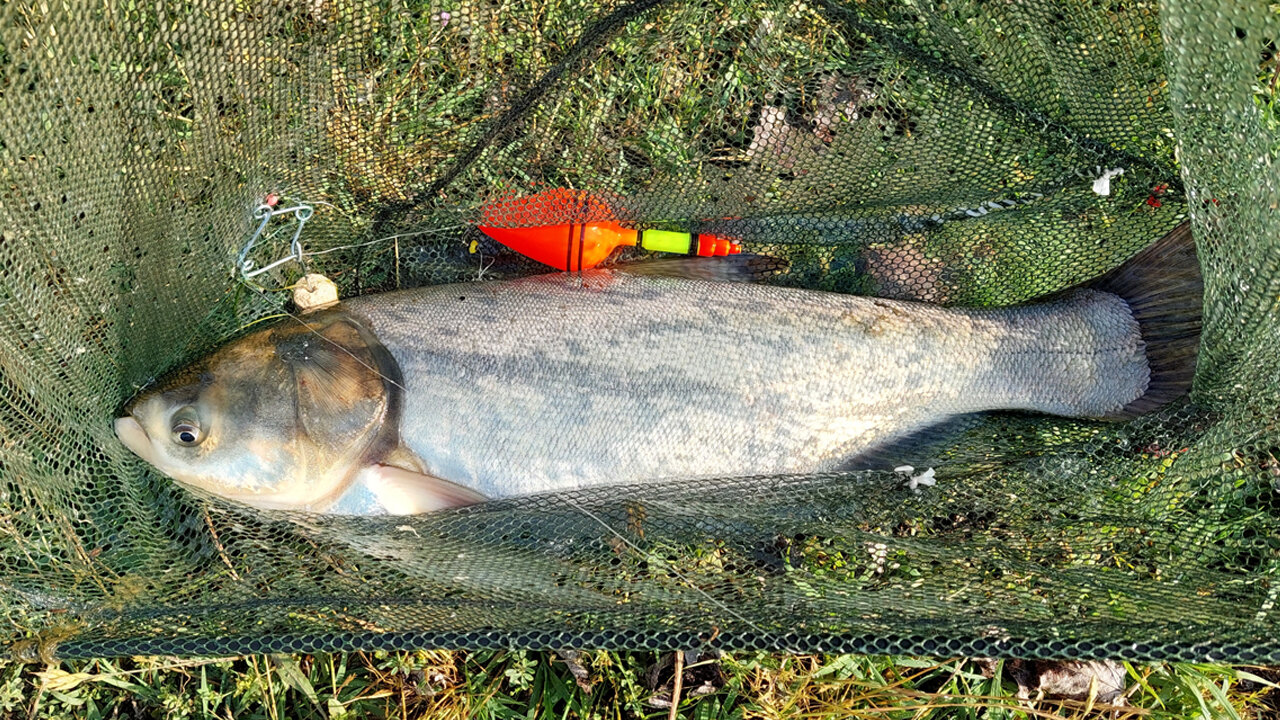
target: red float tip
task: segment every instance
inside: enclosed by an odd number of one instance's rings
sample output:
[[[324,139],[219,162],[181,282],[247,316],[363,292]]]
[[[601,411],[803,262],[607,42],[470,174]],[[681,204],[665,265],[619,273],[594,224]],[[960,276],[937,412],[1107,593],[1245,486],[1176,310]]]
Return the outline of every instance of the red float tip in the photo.
[[[711,234],[699,234],[696,254],[700,256],[722,256],[741,253],[741,249],[739,244],[719,235]]]

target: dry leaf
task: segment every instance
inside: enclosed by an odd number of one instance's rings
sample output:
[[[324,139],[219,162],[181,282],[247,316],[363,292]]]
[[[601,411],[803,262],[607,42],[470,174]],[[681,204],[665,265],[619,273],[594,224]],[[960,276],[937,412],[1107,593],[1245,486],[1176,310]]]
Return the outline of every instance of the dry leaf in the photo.
[[[44,671],[37,671],[32,674],[43,680],[42,689],[54,692],[68,692],[83,683],[92,680],[95,676],[85,672],[70,673],[58,667],[51,667]]]

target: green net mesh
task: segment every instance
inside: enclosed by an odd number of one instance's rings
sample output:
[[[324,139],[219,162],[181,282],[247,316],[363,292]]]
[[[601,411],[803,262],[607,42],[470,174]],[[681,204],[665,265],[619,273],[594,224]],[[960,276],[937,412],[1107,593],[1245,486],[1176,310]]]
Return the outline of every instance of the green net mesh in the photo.
[[[1280,13],[1263,3],[1106,1],[702,2],[324,0],[154,3],[23,0],[0,4],[0,603],[16,657],[428,647],[692,647],[1066,657],[1097,656],[1280,663],[1280,431],[1277,426],[1280,281],[1280,123],[1274,98]],[[925,493],[889,473],[734,479],[513,499],[446,514],[382,519],[298,516],[254,511],[187,491],[151,470],[116,441],[109,422],[137,388],[284,307],[301,266],[288,262],[247,287],[235,274],[236,257],[258,225],[251,211],[269,191],[316,208],[301,235],[308,267],[333,277],[346,296],[425,284],[542,273],[474,229],[486,201],[555,186],[611,193],[623,220],[648,227],[739,234],[746,249],[788,259],[780,284],[959,305],[1011,305],[1101,274],[1190,217],[1206,278],[1206,322],[1195,392],[1187,403],[1121,425],[999,413],[965,429]],[[251,254],[259,266],[291,252],[287,217],[271,223]],[[1094,181],[1115,168],[1108,195]]]

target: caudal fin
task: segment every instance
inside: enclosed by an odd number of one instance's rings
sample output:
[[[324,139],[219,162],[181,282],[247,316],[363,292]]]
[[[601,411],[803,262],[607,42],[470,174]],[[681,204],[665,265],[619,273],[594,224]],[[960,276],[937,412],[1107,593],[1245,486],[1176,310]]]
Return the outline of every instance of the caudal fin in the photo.
[[[1195,371],[1201,333],[1203,282],[1194,241],[1188,220],[1115,270],[1088,284],[1091,288],[1116,294],[1125,300],[1139,324],[1150,368],[1150,378],[1146,392],[1121,410],[1119,417],[1131,417],[1149,412],[1183,396],[1190,390]]]

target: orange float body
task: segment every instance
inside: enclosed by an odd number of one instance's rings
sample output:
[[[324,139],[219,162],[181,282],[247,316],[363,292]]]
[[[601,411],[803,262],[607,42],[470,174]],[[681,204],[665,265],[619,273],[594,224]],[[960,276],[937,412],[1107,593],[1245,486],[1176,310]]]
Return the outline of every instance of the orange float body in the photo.
[[[654,230],[638,230],[627,228],[608,218],[613,215],[610,205],[590,193],[566,189],[554,189],[528,196],[500,202],[486,207],[481,231],[506,246],[534,260],[565,271],[578,271],[594,267],[611,255],[618,247],[638,245],[649,250],[704,256],[721,256],[740,253],[740,246],[732,240],[712,234],[693,234]],[[543,224],[549,221],[562,220],[567,217],[583,218],[581,222]]]

